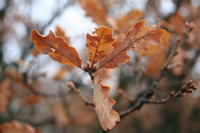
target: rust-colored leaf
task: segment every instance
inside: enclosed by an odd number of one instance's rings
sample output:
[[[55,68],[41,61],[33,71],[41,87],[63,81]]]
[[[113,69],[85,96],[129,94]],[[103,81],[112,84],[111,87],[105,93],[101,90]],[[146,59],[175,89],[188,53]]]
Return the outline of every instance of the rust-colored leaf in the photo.
[[[161,66],[162,66],[165,60],[166,56],[165,50],[164,49],[161,45],[157,46],[152,45],[148,45],[148,47],[147,45],[148,51],[141,51],[139,54],[139,56],[146,56],[147,60],[148,58],[147,63],[145,67],[144,74],[146,76],[152,77],[156,77],[159,74]]]
[[[171,17],[169,21],[170,21],[173,27],[173,28],[178,35],[182,35],[183,31],[184,31],[185,25],[184,21],[182,17],[179,13],[177,13]]]
[[[112,46],[114,47],[114,50],[107,56],[102,60],[99,62],[99,66],[98,69],[102,67],[107,68],[114,68],[118,66],[120,64],[128,62],[130,60],[130,56],[127,55],[127,51],[131,49],[138,50],[147,50],[146,46],[149,44],[154,45],[158,45],[162,43],[164,41],[161,39],[165,38],[162,36],[166,36],[166,31],[159,28],[160,27],[160,23],[148,26],[145,26],[145,21],[143,20],[137,23],[128,31],[126,35],[125,35],[121,33],[116,35],[115,38],[116,39]]]
[[[97,36],[93,36],[89,34],[87,34],[87,39],[86,46],[89,60],[93,63],[91,64],[94,64],[99,61],[103,59],[106,56],[111,53],[113,49],[112,44],[114,41],[114,39],[112,37],[112,30],[110,28],[104,27],[99,27],[101,28],[96,28],[96,30],[92,33],[95,34],[96,32]]]
[[[69,42],[69,38],[65,36],[65,31],[62,29],[60,28],[62,27],[56,26],[56,31],[55,32],[56,36],[60,36],[64,38],[67,42]]]
[[[97,114],[101,125],[104,130],[107,131],[108,129],[111,130],[117,124],[115,123],[120,121],[120,118],[117,112],[114,110],[112,108],[116,101],[109,97],[108,90],[109,92],[109,87],[107,86],[103,86],[101,82],[101,79],[100,81],[98,75],[96,78],[95,76],[94,83],[95,88],[94,91],[94,96],[93,101],[95,105],[95,110]]]
[[[33,30],[31,35],[30,38],[35,45],[35,49],[39,51],[40,53],[44,54],[48,54],[52,59],[57,61],[61,63],[62,64],[67,64],[71,66],[76,66],[81,67],[81,59],[80,59],[78,54],[75,48],[72,47],[68,45],[66,41],[62,38],[64,37],[59,37],[55,36],[55,34],[50,30],[48,35],[47,36],[43,36],[39,34],[36,30]]]
[[[10,83],[10,81],[5,79],[5,80],[2,81],[0,85],[0,113],[3,113],[5,110],[8,104],[10,96],[11,96]]]
[[[0,131],[3,133],[41,133],[40,131],[34,128],[28,124],[21,125],[18,121],[14,121],[14,119],[12,122],[8,123],[9,122],[4,123],[1,125],[0,126]]]
[[[129,29],[143,16],[143,12],[139,10],[132,10],[130,11],[126,14],[122,15],[118,20],[117,18],[117,23],[118,31],[125,33],[128,32]]]
[[[80,0],[80,4],[85,11],[86,12],[86,16],[88,16],[92,18],[93,22],[94,22],[99,26],[103,26],[107,24],[106,21],[106,13],[104,11],[99,5],[96,0]]]
[[[37,51],[34,47],[31,51],[34,57],[35,56],[36,57],[37,56],[41,53],[38,51]]]
[[[147,45],[147,47],[148,51],[144,51],[140,50],[141,51],[137,51],[139,58],[144,57],[144,55],[147,59],[147,63],[145,67],[144,74],[146,76],[155,77],[159,74],[161,66],[162,66],[166,58],[166,54],[165,50],[166,46],[170,45],[169,44],[169,41],[171,37],[170,33],[166,33],[166,35],[161,38],[163,40],[162,44],[157,46],[153,45]]]

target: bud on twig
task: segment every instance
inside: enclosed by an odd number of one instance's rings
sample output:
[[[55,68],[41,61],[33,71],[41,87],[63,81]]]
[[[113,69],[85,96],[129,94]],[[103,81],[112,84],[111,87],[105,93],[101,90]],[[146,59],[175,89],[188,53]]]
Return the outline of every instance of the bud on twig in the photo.
[[[187,86],[190,86],[193,82],[193,80],[190,80],[187,82]]]
[[[181,92],[183,93],[186,92],[186,86],[184,84],[181,88]]]
[[[170,93],[170,97],[174,96],[175,92],[176,91],[173,91]]]
[[[96,72],[96,66],[95,64],[92,68],[92,72]]]
[[[189,89],[188,88],[187,93],[192,93],[193,91],[193,89]]]
[[[195,83],[194,83],[190,85],[189,84],[189,88],[193,89],[195,87]]]
[[[84,65],[83,67],[86,72],[88,72],[88,67]]]
[[[196,87],[195,85],[193,89],[194,90],[198,89],[197,85]]]

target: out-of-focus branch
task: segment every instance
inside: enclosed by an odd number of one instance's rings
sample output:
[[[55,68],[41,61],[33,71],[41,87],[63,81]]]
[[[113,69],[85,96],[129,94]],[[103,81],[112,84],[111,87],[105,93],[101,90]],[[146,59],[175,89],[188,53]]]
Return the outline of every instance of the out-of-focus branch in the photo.
[[[191,93],[197,89],[198,89],[198,88],[192,80],[189,80],[186,85],[183,85],[180,90],[181,91],[176,92],[176,93],[173,91],[170,93],[168,97],[158,100],[150,100],[144,97],[138,99],[137,102],[135,102],[134,106],[133,106],[129,108],[123,112],[119,113],[120,117],[122,118],[127,115],[131,113],[136,110],[140,109],[144,104],[164,104],[173,99],[174,98],[179,98],[184,96],[188,93]]]
[[[89,101],[82,93],[80,90],[81,89],[77,89],[74,84],[73,82],[69,82],[67,83],[68,87],[72,90],[70,91],[77,93],[80,97],[85,103],[86,105],[90,105],[90,106],[94,107],[96,106],[92,103],[94,102]]]
[[[187,83],[187,85],[183,85],[179,91],[175,93],[174,91],[171,92],[168,97],[158,100],[148,100],[144,103],[151,104],[164,104],[173,99],[174,98],[179,98],[184,96],[188,93],[191,93],[197,89],[198,89],[198,88],[192,80],[189,80]]]
[[[177,41],[175,45],[171,50],[169,55],[166,61],[163,65],[160,70],[160,73],[157,79],[153,84],[152,86],[141,92],[137,95],[134,101],[132,101],[128,108],[125,111],[121,112],[120,113],[120,117],[122,118],[127,115],[136,110],[140,109],[145,103],[149,103],[149,99],[153,96],[154,92],[154,91],[157,87],[157,86],[160,81],[165,75],[165,74],[168,69],[168,67],[174,57],[177,53],[177,49],[182,45],[184,41],[188,38],[189,34],[193,29],[195,24],[186,22],[185,26],[186,26],[184,31],[181,37],[177,39]],[[168,98],[163,101],[170,99]],[[179,94],[180,93],[176,94],[179,95]]]

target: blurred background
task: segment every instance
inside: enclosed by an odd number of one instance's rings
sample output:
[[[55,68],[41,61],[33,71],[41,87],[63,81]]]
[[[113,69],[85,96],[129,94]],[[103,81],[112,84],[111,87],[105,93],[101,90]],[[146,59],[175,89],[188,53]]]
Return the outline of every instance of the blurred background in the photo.
[[[44,133],[65,133],[69,132],[95,133],[101,132],[101,128],[99,124],[98,119],[93,108],[85,105],[78,96],[70,91],[66,84],[67,81],[73,81],[88,99],[92,101],[93,87],[88,74],[79,69],[64,65],[50,59],[49,56],[40,54],[34,49],[34,45],[29,38],[33,29],[36,29],[41,35],[47,35],[50,30],[54,31],[57,36],[63,36],[68,42],[72,46],[76,48],[84,64],[88,61],[85,45],[87,33],[91,34],[98,27],[103,25],[113,29],[113,36],[118,33],[126,33],[134,24],[140,20],[145,19],[147,25],[151,25],[157,23],[161,23],[161,28],[169,32],[167,45],[158,48],[148,47],[153,52],[149,53],[130,51],[128,53],[131,57],[130,61],[116,69],[108,70],[102,70],[101,74],[104,84],[111,87],[110,95],[118,102],[114,107],[116,111],[120,112],[126,108],[130,101],[134,100],[137,93],[149,87],[154,81],[159,74],[160,68],[166,59],[170,49],[176,42],[177,37],[183,33],[184,29],[184,24],[186,21],[193,22],[195,26],[188,39],[178,50],[178,54],[172,61],[171,68],[159,84],[155,94],[154,98],[164,98],[172,91],[178,91],[182,85],[186,83],[189,79],[193,79],[198,87],[200,84],[200,60],[199,56],[200,50],[200,0],[87,0],[4,0],[0,0],[0,80],[1,84],[0,93],[0,124],[14,120],[24,123],[28,123]],[[200,133],[200,90],[196,91],[180,99],[174,99],[164,105],[144,105],[141,110],[133,112],[132,114],[124,118],[111,133],[119,133],[123,132],[130,133],[136,132],[143,133]],[[119,90],[123,90],[123,95],[119,95]]]

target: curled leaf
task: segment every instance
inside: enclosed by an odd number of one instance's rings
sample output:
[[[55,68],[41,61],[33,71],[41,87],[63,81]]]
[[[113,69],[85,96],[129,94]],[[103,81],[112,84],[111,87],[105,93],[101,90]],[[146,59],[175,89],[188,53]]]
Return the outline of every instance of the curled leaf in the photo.
[[[107,86],[103,86],[101,82],[101,80],[99,80],[99,77],[95,77],[94,82],[95,89],[94,90],[94,96],[93,101],[95,105],[95,110],[98,116],[100,123],[102,127],[105,131],[113,129],[116,124],[116,122],[119,122],[120,120],[120,118],[117,112],[114,110],[112,108],[116,101],[109,97],[108,90],[109,92],[109,87]]]
[[[103,59],[106,56],[111,53],[113,49],[112,44],[114,41],[114,39],[112,37],[112,30],[110,28],[104,27],[99,27],[101,28],[96,28],[96,31],[93,32],[93,34],[97,33],[97,36],[92,36],[89,34],[87,34],[87,41],[86,46],[89,60],[94,64],[99,61]]]
[[[159,28],[160,27],[160,23],[148,26],[145,26],[145,21],[143,20],[137,23],[128,31],[126,35],[125,35],[121,33],[116,35],[115,37],[115,41],[112,46],[114,47],[114,50],[107,56],[102,60],[99,63],[99,67],[98,69],[102,67],[105,68],[115,68],[120,64],[128,62],[130,60],[130,56],[127,55],[127,51],[131,49],[138,50],[147,50],[146,46],[149,44],[154,45],[158,45],[162,43],[162,37],[166,35],[166,31]]]
[[[31,35],[30,38],[35,45],[35,49],[39,51],[40,53],[44,54],[48,54],[52,59],[57,61],[61,63],[62,64],[67,64],[71,66],[76,66],[81,67],[81,60],[75,48],[72,47],[68,45],[66,41],[62,38],[64,37],[59,37],[55,36],[55,34],[50,30],[48,35],[47,36],[43,36],[39,34],[36,30],[33,30]]]

